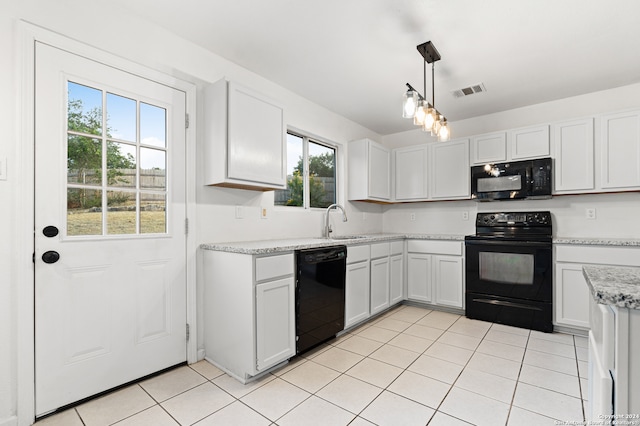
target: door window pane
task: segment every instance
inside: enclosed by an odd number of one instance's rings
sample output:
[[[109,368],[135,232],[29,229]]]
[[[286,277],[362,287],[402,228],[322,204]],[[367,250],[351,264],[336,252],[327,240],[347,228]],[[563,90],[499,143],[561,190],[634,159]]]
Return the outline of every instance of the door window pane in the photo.
[[[136,141],[136,126],[137,116],[136,109],[137,105],[135,100],[131,99],[111,93],[107,93],[106,99],[107,113],[107,137],[134,142]]]
[[[162,150],[141,147],[140,150],[140,184],[141,188],[163,190],[166,188],[166,152]]]
[[[335,202],[336,185],[335,172],[335,149],[310,141],[309,144],[309,177],[310,199],[310,207],[326,208]]]
[[[166,197],[164,194],[150,193],[146,193],[142,192],[140,196],[141,197],[140,228],[140,233],[144,234],[149,233],[166,233]]]
[[[92,235],[102,235],[102,190],[79,188],[69,188],[67,191],[67,235],[73,236]]]
[[[166,147],[166,110],[156,106],[141,102],[140,105],[140,136],[142,144],[147,145],[161,147]]]
[[[299,206],[303,206],[304,196],[304,181],[303,138],[299,136],[291,134],[287,134],[287,189],[275,191],[274,205]]]
[[[102,140],[73,134],[69,134],[67,145],[67,182],[70,183],[84,185],[101,185],[102,179]]]
[[[126,187],[136,188],[136,146],[127,144],[109,141],[107,144],[107,166],[108,170],[107,182],[107,186]]]
[[[137,217],[136,196],[136,192],[112,191],[107,191],[107,234],[135,234]]]
[[[68,96],[67,115],[68,119],[67,144],[67,236],[94,235],[131,235],[167,232],[166,206],[168,197],[167,178],[168,145],[167,140],[167,109],[142,102],[133,98],[69,81],[67,85]],[[103,115],[103,105],[107,107]]]
[[[102,91],[94,88],[72,82],[68,82],[67,91],[68,89],[68,101],[67,112],[68,130],[83,133],[98,135],[102,135]]]

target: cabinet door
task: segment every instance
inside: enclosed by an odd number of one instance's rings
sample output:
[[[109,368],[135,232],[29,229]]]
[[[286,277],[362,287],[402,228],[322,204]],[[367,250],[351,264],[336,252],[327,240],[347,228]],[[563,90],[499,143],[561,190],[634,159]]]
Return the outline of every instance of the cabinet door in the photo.
[[[554,177],[554,189],[556,193],[573,192],[586,192],[594,189],[594,131],[593,118],[579,120],[555,124],[553,128],[553,137],[555,158]]]
[[[533,158],[546,157],[550,156],[549,129],[549,125],[545,125],[528,128],[518,129],[510,131],[511,160],[520,160]]]
[[[432,302],[432,255],[424,254],[409,253],[407,257],[407,283],[408,299],[427,302]]]
[[[398,149],[394,151],[395,200],[407,200],[426,199],[428,196],[428,185],[427,149],[425,144],[420,146]]]
[[[602,119],[601,154],[602,159],[601,186],[605,189],[628,188],[640,186],[640,112],[635,111],[627,113],[603,116]]]
[[[472,138],[471,143],[471,162],[476,165],[506,161],[507,157],[506,135],[503,131],[498,133],[482,135]]]
[[[348,264],[346,268],[345,321],[345,329],[366,319],[370,316],[369,312],[370,294],[370,261]]]
[[[462,257],[446,256],[434,256],[433,260],[434,264],[435,300],[435,304],[459,308],[463,308],[463,266]]]
[[[555,288],[555,320],[558,325],[568,325],[566,326],[589,328],[589,303],[590,295],[587,283],[583,275],[581,264],[565,263],[556,263]]]
[[[293,277],[282,279],[256,285],[256,351],[257,369],[262,370],[285,360],[295,355],[295,304],[294,281]]]
[[[390,200],[390,151],[382,146],[370,141],[369,146],[368,180],[368,187],[369,197]]]
[[[469,143],[468,139],[454,141],[437,143],[432,144],[431,149],[431,166],[429,172],[430,180],[432,184],[431,193],[431,199],[462,199],[470,197],[470,167],[468,162],[469,154]]]
[[[371,299],[370,308],[372,315],[382,311],[389,307],[389,297],[390,292],[389,285],[389,260],[388,256],[383,258],[377,259],[371,261],[370,286],[370,301]]]
[[[283,108],[271,100],[240,85],[230,82],[228,98],[228,147],[227,170],[228,178],[256,182],[285,187],[286,183],[285,146],[285,138],[284,115]]]
[[[403,300],[403,277],[404,263],[403,261],[404,257],[402,254],[390,256],[390,305],[397,304]]]

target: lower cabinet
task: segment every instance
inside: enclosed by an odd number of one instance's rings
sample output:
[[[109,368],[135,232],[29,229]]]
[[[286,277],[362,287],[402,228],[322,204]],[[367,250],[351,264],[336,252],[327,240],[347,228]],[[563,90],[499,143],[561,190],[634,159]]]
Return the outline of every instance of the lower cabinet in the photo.
[[[295,260],[292,252],[274,255],[252,255],[206,250],[202,250],[204,285],[204,336],[205,358],[232,376],[245,383],[255,376],[295,355],[295,284],[294,280]]]
[[[370,317],[370,245],[347,246],[347,259],[345,283],[345,328],[348,328]]]
[[[371,275],[371,292],[370,296],[371,304],[370,309],[372,315],[387,309],[390,305],[390,277],[389,273],[390,269],[390,263],[388,255],[387,257],[372,260],[370,269]]]
[[[404,283],[403,279],[404,273],[404,255],[402,251],[400,254],[391,255],[389,259],[390,261],[389,268],[390,266],[390,305],[392,306],[401,302],[404,298]],[[403,242],[399,243],[403,246]],[[393,242],[392,247],[393,249]]]
[[[591,297],[587,283],[582,271],[582,266],[592,264],[618,266],[640,266],[640,248],[633,246],[606,246],[559,244],[554,244],[555,256],[554,301],[554,325],[564,326],[586,330],[590,329],[589,316],[589,301]]]
[[[464,305],[464,259],[462,255],[462,242],[454,241],[409,240],[407,251],[407,299],[412,300],[462,309]]]
[[[293,277],[289,277],[256,285],[256,343],[257,369],[261,370],[274,365],[291,356],[295,351],[295,338],[291,339],[295,334],[295,313],[290,308],[295,302],[295,286]]]

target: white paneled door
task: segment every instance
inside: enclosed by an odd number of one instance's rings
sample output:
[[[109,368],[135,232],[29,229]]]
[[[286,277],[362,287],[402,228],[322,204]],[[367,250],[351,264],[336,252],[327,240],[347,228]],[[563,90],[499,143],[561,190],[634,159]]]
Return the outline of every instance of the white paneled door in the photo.
[[[38,43],[36,47],[35,136],[35,339],[36,415],[40,415],[186,360],[185,111],[185,93],[169,87],[52,47]]]

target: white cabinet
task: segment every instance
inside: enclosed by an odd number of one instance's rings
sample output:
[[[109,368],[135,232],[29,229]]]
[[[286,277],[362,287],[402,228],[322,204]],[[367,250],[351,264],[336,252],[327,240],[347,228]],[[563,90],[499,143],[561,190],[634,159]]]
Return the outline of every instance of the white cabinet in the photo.
[[[347,246],[347,259],[345,285],[345,328],[348,328],[369,318],[370,314],[370,245]]]
[[[294,258],[293,253],[259,256],[208,250],[202,250],[204,280],[204,336],[205,358],[234,377],[244,383],[259,374],[295,355],[295,307]]]
[[[452,141],[436,143],[431,144],[431,157],[429,173],[429,179],[431,183],[431,199],[468,199],[470,196],[470,166],[468,161],[469,157],[469,139],[461,139]]]
[[[582,273],[582,267],[589,264],[623,266],[640,266],[640,249],[636,247],[573,245],[555,244],[554,311],[554,324],[556,325],[585,330],[589,328],[589,302],[591,298],[586,280]]]
[[[412,300],[431,303],[432,299],[432,284],[433,280],[432,267],[432,256],[428,254],[414,253],[407,253],[407,299]]]
[[[471,154],[471,164],[478,165],[490,163],[503,162],[507,160],[507,153],[506,132],[497,132],[499,133],[494,133],[475,136],[471,140],[470,150]]]
[[[389,202],[391,198],[391,155],[390,150],[379,144],[368,139],[363,139],[350,142],[348,148],[348,199],[352,201],[362,201]]]
[[[390,304],[389,295],[390,297],[390,274],[389,276],[390,267],[389,256],[378,259],[371,260],[371,302],[370,309],[372,315],[382,311],[388,308]]]
[[[277,364],[295,354],[295,338],[291,339],[295,334],[295,313],[290,308],[295,302],[294,281],[292,277],[262,283],[256,286],[256,339],[257,369],[261,370]]]
[[[582,270],[582,265],[573,263],[563,263],[557,262],[555,272],[555,310],[556,324],[588,329],[589,325],[589,313],[588,309],[589,301],[589,294],[587,285]]]
[[[418,200],[423,200],[428,198],[428,163],[427,144],[396,149],[393,151],[394,165],[394,176],[395,200],[399,201]]]
[[[525,160],[535,158],[548,157],[550,154],[550,149],[549,126],[547,125],[529,127],[509,130],[509,132],[499,132],[475,136],[471,139],[470,160],[473,165],[480,165],[490,163]]]
[[[550,156],[550,150],[549,125],[543,125],[541,126],[530,127],[511,130],[509,133],[510,149],[511,147],[510,158],[513,160],[521,160],[544,157]]]
[[[205,136],[203,156],[204,184],[236,188],[261,190],[282,189],[286,188],[286,147],[285,142],[286,132],[283,107],[276,102],[250,89],[236,83],[221,80],[204,89],[204,126]]]
[[[624,190],[640,186],[640,111],[629,112],[601,116],[601,139],[600,143],[601,165],[601,187],[606,190]]]
[[[464,289],[464,263],[462,242],[456,241],[422,240],[408,240],[407,245],[407,299],[462,309],[464,305],[463,301]]]
[[[594,122],[591,118],[553,124],[554,168],[554,193],[577,193],[594,191]]]
[[[586,419],[594,423],[615,424],[611,419],[617,419],[617,424],[630,424],[637,423],[637,416],[640,410],[640,341],[637,337],[640,333],[640,310],[623,308],[611,305],[597,304],[592,298],[590,319],[591,329],[589,333],[588,404],[586,412]]]
[[[433,257],[435,292],[435,304],[459,308],[463,308],[463,266],[462,257],[437,255]]]
[[[392,306],[404,300],[404,240],[392,241],[390,244],[390,255],[389,259],[390,263],[389,265],[390,269],[390,305]]]

